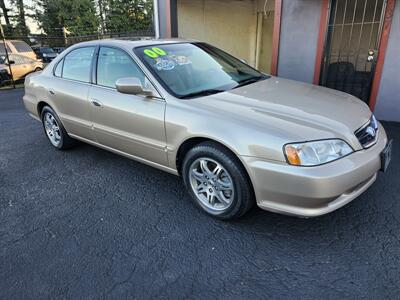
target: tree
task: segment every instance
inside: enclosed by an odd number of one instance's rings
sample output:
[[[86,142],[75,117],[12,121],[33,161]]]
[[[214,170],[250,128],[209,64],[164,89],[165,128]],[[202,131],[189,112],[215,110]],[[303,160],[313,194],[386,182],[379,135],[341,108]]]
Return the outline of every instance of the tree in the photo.
[[[50,36],[61,37],[63,36],[63,26],[73,35],[85,35],[96,34],[98,31],[99,22],[96,12],[94,0],[36,0],[38,7],[36,11],[36,18],[39,23],[40,28],[42,28],[45,33]]]
[[[0,0],[0,7],[2,11],[2,14],[5,20],[7,26],[8,26],[12,25],[10,24],[10,20],[8,12],[11,10],[7,8],[5,4],[5,1],[4,0]]]
[[[1,15],[4,17],[5,21],[4,32],[6,36],[12,34],[12,28],[13,30],[10,20],[9,13],[10,9],[6,7],[5,1],[4,0],[0,0],[0,6],[1,12],[0,17]]]
[[[12,0],[11,3],[14,7],[15,5],[17,9],[17,13],[14,17],[13,15],[13,20],[15,21],[14,34],[24,36],[28,35],[30,31],[26,24],[25,16],[25,12],[24,1],[22,0]]]
[[[98,0],[99,19],[100,23],[100,29],[102,34],[106,33],[105,32],[105,7],[106,5],[105,0]]]
[[[149,29],[152,25],[152,21],[153,1],[149,0],[108,0],[107,8],[105,11],[105,18],[106,28],[108,32],[122,32],[135,30],[142,29]]]

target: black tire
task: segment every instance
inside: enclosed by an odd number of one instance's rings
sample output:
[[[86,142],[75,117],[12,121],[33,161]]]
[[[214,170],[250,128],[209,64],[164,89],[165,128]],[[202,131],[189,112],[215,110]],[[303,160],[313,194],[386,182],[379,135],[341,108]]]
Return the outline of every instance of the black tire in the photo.
[[[251,182],[247,173],[244,167],[238,158],[230,151],[221,145],[213,142],[204,142],[197,145],[188,152],[183,160],[182,171],[183,180],[188,191],[192,198],[199,207],[208,214],[219,219],[226,220],[238,218],[242,216],[251,209],[255,202],[255,197]],[[209,158],[219,163],[229,174],[233,182],[234,190],[234,196],[230,205],[225,209],[221,211],[216,211],[205,206],[198,198],[193,190],[191,184],[190,167],[198,158]]]
[[[61,121],[56,113],[52,108],[48,106],[44,106],[41,112],[41,119],[43,128],[47,138],[52,146],[60,150],[64,150],[69,149],[76,145],[76,140],[72,139],[68,134],[65,129]],[[46,114],[49,114],[53,116],[57,122],[59,129],[60,136],[61,138],[58,144],[58,145],[53,144],[50,139],[46,131],[44,118]]]

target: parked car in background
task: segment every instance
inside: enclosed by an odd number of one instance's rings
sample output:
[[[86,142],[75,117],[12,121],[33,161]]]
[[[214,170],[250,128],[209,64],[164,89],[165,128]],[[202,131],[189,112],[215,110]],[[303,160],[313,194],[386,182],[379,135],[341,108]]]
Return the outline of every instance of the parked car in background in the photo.
[[[3,68],[1,64],[0,65],[0,87],[4,85],[8,82],[10,81],[11,76],[9,75],[9,71],[7,69]]]
[[[56,53],[60,54],[62,52],[67,48],[65,47],[53,47],[53,49]]]
[[[41,59],[44,63],[48,63],[52,61],[56,56],[57,58],[58,53],[53,50],[52,48],[48,47],[38,47],[40,48],[35,48],[34,50],[36,54],[38,59]]]
[[[1,77],[5,80],[11,80],[11,75],[9,70],[9,66],[11,66],[14,81],[24,78],[28,74],[34,72],[43,70],[43,64],[41,61],[35,60],[25,56],[17,54],[9,54],[9,63],[4,55],[0,55],[0,71]]]
[[[6,44],[4,47],[4,42],[0,40],[0,55],[5,54],[5,46],[9,54],[18,54],[35,60],[37,58],[35,53],[31,47],[25,42],[20,40],[6,40]]]
[[[382,126],[375,118],[367,105],[355,97],[339,91],[264,74],[223,51],[205,43],[180,40],[128,41],[104,40],[77,44],[65,51],[41,73],[28,76],[25,81],[24,104],[30,115],[40,120],[51,145],[58,149],[66,149],[73,146],[75,139],[92,144],[180,176],[196,204],[210,215],[223,219],[238,217],[247,212],[253,204],[270,211],[304,217],[313,217],[329,213],[345,205],[356,198],[375,182],[379,172],[387,169],[391,155],[391,145]]]

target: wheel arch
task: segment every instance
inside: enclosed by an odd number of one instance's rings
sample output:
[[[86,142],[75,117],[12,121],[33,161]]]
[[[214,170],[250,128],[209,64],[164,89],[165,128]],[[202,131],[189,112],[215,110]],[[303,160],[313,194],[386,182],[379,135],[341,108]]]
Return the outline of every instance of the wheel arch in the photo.
[[[181,175],[181,170],[184,158],[190,149],[191,149],[197,145],[204,142],[211,142],[216,144],[224,148],[233,154],[238,160],[242,165],[246,172],[250,180],[250,178],[249,173],[239,154],[233,148],[218,140],[208,137],[198,136],[194,136],[196,137],[190,137],[185,140],[180,144],[176,153],[175,160],[177,172]]]
[[[44,101],[39,101],[37,105],[37,111],[39,118],[41,118],[41,114],[44,107],[47,106],[48,106],[53,109],[51,106],[51,105]]]

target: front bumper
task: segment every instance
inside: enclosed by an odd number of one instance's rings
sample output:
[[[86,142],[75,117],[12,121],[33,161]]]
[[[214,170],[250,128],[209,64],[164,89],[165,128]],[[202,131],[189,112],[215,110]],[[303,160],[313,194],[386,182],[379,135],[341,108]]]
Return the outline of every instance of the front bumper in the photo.
[[[381,161],[380,154],[388,141],[384,128],[379,124],[378,138],[375,145],[369,148],[358,151],[348,156],[324,165],[312,167],[301,167],[291,166],[285,163],[267,161],[252,157],[242,157],[251,178],[255,192],[258,206],[263,209],[275,212],[302,217],[315,217],[329,213],[345,205],[363,193],[376,179],[377,173],[381,167]]]

